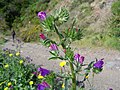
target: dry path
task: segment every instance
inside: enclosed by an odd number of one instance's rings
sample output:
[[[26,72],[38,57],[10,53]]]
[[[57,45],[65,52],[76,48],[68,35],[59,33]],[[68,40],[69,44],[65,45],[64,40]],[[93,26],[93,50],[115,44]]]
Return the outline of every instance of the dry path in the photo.
[[[100,58],[104,58],[105,63],[103,72],[98,75],[96,75],[94,79],[94,83],[96,87],[95,86],[95,90],[109,90],[110,87],[114,89],[112,90],[120,90],[120,53],[119,51],[111,50],[107,50],[103,48],[81,48],[74,50],[79,53],[84,56],[85,56],[85,62],[89,62],[93,60],[95,60],[95,58],[102,59]],[[43,67],[48,68],[48,69],[56,71],[56,72],[60,70],[59,64],[60,60],[54,61],[55,60],[49,61],[48,60],[49,56],[50,58],[49,50],[50,49],[46,48],[43,46],[39,44],[33,43],[25,43],[21,44],[21,54],[26,57],[27,56],[31,57],[33,59],[32,63],[39,65],[43,65]],[[5,42],[4,48],[9,48],[15,50],[16,50],[16,43],[14,43],[14,46],[11,40],[6,43]]]

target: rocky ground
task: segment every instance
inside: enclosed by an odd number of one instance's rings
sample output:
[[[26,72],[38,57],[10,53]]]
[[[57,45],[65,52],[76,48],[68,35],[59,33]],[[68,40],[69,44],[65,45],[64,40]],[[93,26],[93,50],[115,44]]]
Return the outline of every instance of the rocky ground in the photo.
[[[86,47],[88,48],[81,48],[75,49],[75,52],[77,52],[84,56],[85,56],[85,63],[89,62],[93,60],[95,60],[95,58],[102,59],[100,58],[104,58],[104,63],[105,61],[104,68],[103,72],[98,75],[95,75],[94,82],[95,87],[94,87],[95,89],[93,90],[109,90],[109,88],[113,88],[113,90],[120,90],[120,52],[116,50],[110,50],[102,48],[90,48]],[[26,57],[27,56],[31,57],[33,59],[32,63],[39,65],[43,65],[43,67],[48,68],[48,69],[56,71],[56,72],[60,70],[59,64],[60,60],[55,61],[53,60],[54,61],[49,61],[48,58],[50,57],[49,50],[50,49],[46,48],[40,44],[32,43],[22,43],[22,42],[18,45],[21,45],[21,49],[20,50],[22,55]],[[14,44],[11,39],[10,41],[9,41],[2,46],[4,48],[9,48],[15,50],[16,50],[17,42],[17,40]],[[89,87],[88,83],[87,86],[88,87]],[[86,90],[88,90],[87,88]]]

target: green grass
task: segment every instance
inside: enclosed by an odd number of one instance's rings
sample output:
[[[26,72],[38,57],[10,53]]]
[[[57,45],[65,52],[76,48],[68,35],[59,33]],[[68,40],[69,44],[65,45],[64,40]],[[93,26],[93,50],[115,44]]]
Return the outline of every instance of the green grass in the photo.
[[[3,45],[7,40],[2,36],[0,36],[0,45]]]

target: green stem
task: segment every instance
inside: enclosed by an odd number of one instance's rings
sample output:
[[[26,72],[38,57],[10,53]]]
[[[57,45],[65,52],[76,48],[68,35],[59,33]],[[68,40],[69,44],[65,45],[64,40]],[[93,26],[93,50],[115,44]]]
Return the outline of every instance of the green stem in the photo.
[[[74,67],[72,63],[72,62],[69,61],[70,65],[70,67],[72,75],[72,90],[76,90],[76,75],[74,71]],[[54,22],[55,33],[56,32],[59,37],[60,41],[61,43],[62,41],[61,45],[64,50],[66,48],[64,42],[63,41],[64,37],[58,30],[57,26],[56,26]]]
[[[56,25],[55,26],[55,22],[54,25],[55,31],[59,37],[62,47],[65,49],[65,45],[63,41],[64,37],[62,34],[63,33],[60,33]]]
[[[70,61],[69,64],[70,62],[70,67],[72,75],[72,90],[76,90],[76,74],[75,74],[73,65]]]
[[[94,73],[93,71],[92,78],[92,90],[94,87]]]
[[[68,90],[68,80],[69,79],[65,78],[65,90]]]
[[[62,37],[63,39],[64,37],[58,30],[57,26],[56,26],[54,22],[55,31],[59,37],[61,41]]]

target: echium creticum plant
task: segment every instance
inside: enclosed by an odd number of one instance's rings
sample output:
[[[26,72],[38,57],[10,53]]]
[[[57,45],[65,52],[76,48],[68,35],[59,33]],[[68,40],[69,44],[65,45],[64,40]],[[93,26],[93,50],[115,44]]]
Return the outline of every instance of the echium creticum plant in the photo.
[[[62,68],[60,73],[57,73],[56,76],[61,77],[63,81],[62,88],[63,86],[64,90],[69,90],[69,88],[71,88],[70,90],[77,90],[77,88],[84,88],[84,83],[87,79],[88,81],[88,77],[91,71],[95,74],[97,74],[102,71],[104,62],[103,63],[103,59],[90,62],[89,64],[84,64],[84,59],[85,57],[80,55],[79,53],[74,54],[74,52],[72,48],[71,47],[71,43],[76,40],[80,40],[82,37],[82,31],[78,28],[75,27],[75,24],[76,20],[74,20],[71,26],[71,27],[68,28],[66,27],[63,34],[60,30],[59,31],[58,25],[62,24],[68,20],[69,19],[69,15],[68,11],[64,8],[60,8],[60,9],[55,11],[54,14],[48,16],[46,13],[47,12],[42,11],[38,13],[38,16],[41,22],[42,26],[44,30],[44,32],[40,34],[40,38],[42,43],[46,46],[49,47],[51,55],[52,55],[49,59],[49,60],[54,59],[58,59],[63,60],[60,63],[61,68]],[[59,39],[59,43],[57,40],[57,42],[52,40],[47,37],[48,34],[52,32],[54,32],[58,35]],[[80,75],[81,75],[81,71],[85,71],[83,75],[83,80],[79,81],[77,80],[77,76]],[[64,51],[64,56],[61,56],[59,52],[61,52],[60,51],[58,47],[62,47],[62,51]],[[70,67],[70,71],[67,72],[65,69],[65,65],[66,66]],[[60,89],[56,89],[52,88],[52,90],[62,90]],[[81,87],[76,87],[79,86]]]

